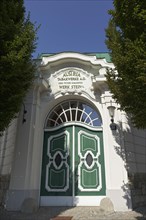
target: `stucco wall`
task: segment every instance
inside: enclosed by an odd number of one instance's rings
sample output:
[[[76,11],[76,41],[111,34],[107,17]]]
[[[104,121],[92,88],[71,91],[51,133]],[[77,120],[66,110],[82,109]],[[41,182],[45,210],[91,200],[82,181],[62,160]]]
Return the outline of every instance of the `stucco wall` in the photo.
[[[129,173],[138,173],[136,172],[146,173],[146,130],[139,130],[135,128],[131,127],[132,128],[128,131],[124,133],[125,141],[126,154],[128,170],[129,170]]]
[[[126,163],[125,164],[129,174],[129,179],[131,188],[131,192],[132,202],[133,208],[140,206],[146,205],[146,130],[137,129],[129,122],[130,127],[129,128],[127,124],[127,129],[125,129],[124,134],[124,143],[126,155],[125,156]]]
[[[15,143],[17,127],[17,119],[14,119],[11,123],[9,127],[5,130],[0,138],[0,174],[3,175],[9,174],[11,171],[12,164],[14,152]]]
[[[12,165],[14,158],[14,153],[15,143],[17,128],[17,119],[14,119],[11,123],[9,127],[3,132],[2,136],[0,136],[0,205],[4,205],[6,193],[9,187],[10,176]]]
[[[92,58],[78,54],[62,54],[60,55],[56,55],[51,58],[46,57],[43,61],[34,85],[34,87],[29,93],[25,100],[25,106],[27,113],[25,116],[26,122],[22,123],[23,114],[20,112],[18,123],[15,151],[15,159],[12,158],[13,163],[9,188],[7,195],[7,201],[6,206],[8,210],[20,210],[21,205],[26,198],[30,197],[35,198],[39,206],[40,196],[41,168],[42,160],[44,126],[45,120],[49,112],[55,105],[64,100],[78,99],[93,103],[99,111],[103,120],[103,136],[105,160],[106,180],[106,196],[112,200],[115,210],[127,210],[131,208],[131,198],[129,192],[129,188],[127,174],[127,166],[130,171],[132,164],[128,158],[129,163],[126,163],[127,154],[132,155],[132,150],[127,149],[126,144],[128,143],[128,147],[133,146],[133,139],[128,142],[131,133],[133,137],[134,135],[131,131],[125,116],[122,119],[121,113],[114,101],[113,104],[116,108],[114,121],[118,124],[118,129],[115,131],[111,131],[110,126],[110,119],[107,107],[111,104],[112,95],[109,91],[105,81],[105,65],[111,67],[111,64],[107,64],[104,60],[96,60],[94,56]],[[53,85],[54,79],[51,75],[56,76],[61,72],[55,72],[63,68],[72,66],[74,65],[83,68],[86,70],[90,69],[91,78],[89,82],[88,77],[90,76],[81,69],[82,74],[87,75],[87,80],[85,80],[88,86],[84,88],[84,90],[79,89],[66,91],[65,89],[60,91],[59,87],[54,84]],[[14,140],[10,142],[14,149],[16,132],[15,134],[12,128]],[[10,172],[12,166],[8,166],[5,172],[6,174]],[[103,66],[97,75],[99,65]],[[71,59],[67,59],[69,55]],[[13,151],[11,151],[11,155],[13,155]],[[126,148],[126,155],[125,152],[125,146]],[[123,185],[123,183],[128,185]]]

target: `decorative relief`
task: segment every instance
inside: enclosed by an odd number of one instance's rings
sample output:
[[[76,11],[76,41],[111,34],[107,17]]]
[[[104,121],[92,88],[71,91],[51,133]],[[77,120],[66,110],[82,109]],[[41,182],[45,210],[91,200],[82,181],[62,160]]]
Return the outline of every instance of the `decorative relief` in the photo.
[[[84,91],[85,91],[92,94],[91,90],[90,89],[92,85],[91,76],[91,74],[81,69],[71,67],[73,68],[67,68],[60,70],[54,74],[51,75],[49,79],[49,83],[51,86],[52,93],[54,94],[60,91],[62,95],[67,94],[80,94]]]

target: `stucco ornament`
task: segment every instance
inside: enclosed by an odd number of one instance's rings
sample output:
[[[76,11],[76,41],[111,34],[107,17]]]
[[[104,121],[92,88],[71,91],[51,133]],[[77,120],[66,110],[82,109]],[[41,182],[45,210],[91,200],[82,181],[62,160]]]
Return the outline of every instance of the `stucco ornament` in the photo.
[[[53,95],[54,95],[59,92],[63,95],[72,94],[77,94],[79,95],[83,93],[86,93],[93,98],[94,98],[94,95],[92,91],[92,78],[91,80],[92,74],[89,73],[79,68],[69,67],[70,68],[65,68],[58,71],[51,75],[48,79],[49,83],[51,86],[51,91]]]

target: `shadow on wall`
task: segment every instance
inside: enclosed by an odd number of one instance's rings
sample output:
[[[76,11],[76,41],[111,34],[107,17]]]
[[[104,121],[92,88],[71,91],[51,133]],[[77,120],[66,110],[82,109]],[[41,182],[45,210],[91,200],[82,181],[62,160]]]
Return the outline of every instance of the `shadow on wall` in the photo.
[[[121,187],[124,193],[124,199],[126,200],[128,208],[129,208],[130,201],[132,198],[132,208],[135,209],[146,206],[146,131],[142,130],[135,129],[132,125],[129,119],[128,120],[127,129],[123,128],[122,123],[117,124],[117,129],[116,131],[112,131],[112,133],[117,144],[114,148],[117,154],[121,157],[124,162],[124,164],[128,174],[128,178],[129,180],[127,184],[123,182],[123,186]],[[141,170],[142,164],[145,169]]]

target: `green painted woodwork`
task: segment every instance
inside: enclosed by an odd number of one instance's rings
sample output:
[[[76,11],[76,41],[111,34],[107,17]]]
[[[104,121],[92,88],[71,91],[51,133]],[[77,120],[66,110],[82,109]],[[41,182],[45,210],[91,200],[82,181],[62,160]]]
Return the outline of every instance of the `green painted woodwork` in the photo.
[[[102,131],[97,131],[85,128],[86,127],[79,126],[69,126],[53,131],[45,131],[44,136],[44,144],[42,166],[41,194],[41,196],[90,196],[105,195],[105,178],[104,157],[103,144]]]
[[[104,159],[103,142],[102,131],[94,131],[83,127],[77,126],[75,128],[75,148],[76,174],[78,177],[78,181],[76,181],[75,188],[76,195],[83,195],[81,196],[88,195],[105,195],[105,176]],[[89,153],[92,157],[92,163],[89,167],[87,161],[87,156]]]
[[[50,189],[54,190],[59,189],[64,189],[67,183],[66,184],[67,176],[67,170],[65,166],[62,166],[60,170],[59,171],[54,168],[54,166],[50,166],[49,169],[49,175],[50,179],[49,177],[47,184],[48,182],[48,186],[50,186]]]
[[[44,196],[50,195],[51,196],[71,196],[72,194],[72,174],[71,176],[72,169],[71,162],[70,158],[72,154],[71,151],[72,131],[72,127],[68,127],[65,131],[65,129],[60,129],[56,131],[50,132],[45,132],[44,135],[44,145],[42,165],[42,170],[41,191],[41,195]],[[59,161],[60,159],[61,157],[61,162]]]

